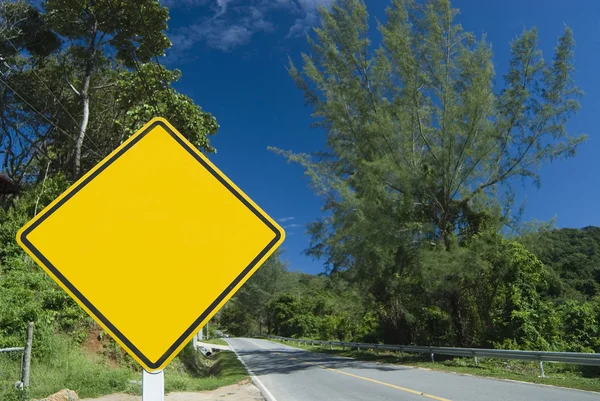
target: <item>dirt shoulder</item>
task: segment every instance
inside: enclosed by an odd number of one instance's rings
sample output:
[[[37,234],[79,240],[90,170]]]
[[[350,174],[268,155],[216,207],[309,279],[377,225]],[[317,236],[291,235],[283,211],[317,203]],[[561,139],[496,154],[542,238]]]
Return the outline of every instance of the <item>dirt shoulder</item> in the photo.
[[[165,401],[211,401],[215,400],[236,401],[262,401],[263,399],[258,388],[256,388],[250,381],[245,381],[239,384],[222,387],[213,391],[195,392],[176,392],[170,393],[165,396]],[[113,394],[97,398],[80,400],[83,401],[141,401],[143,397],[126,394]]]

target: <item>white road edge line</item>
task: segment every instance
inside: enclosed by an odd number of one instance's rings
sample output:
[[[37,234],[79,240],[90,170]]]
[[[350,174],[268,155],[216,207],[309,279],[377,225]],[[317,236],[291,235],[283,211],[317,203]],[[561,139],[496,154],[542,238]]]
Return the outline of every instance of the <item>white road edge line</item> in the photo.
[[[259,389],[264,398],[268,401],[277,401],[277,400],[268,389],[260,379],[256,376],[239,355],[235,349],[231,344],[228,339],[224,340],[229,344],[230,348],[235,354],[237,358],[243,365],[246,369],[250,377],[253,382]]]

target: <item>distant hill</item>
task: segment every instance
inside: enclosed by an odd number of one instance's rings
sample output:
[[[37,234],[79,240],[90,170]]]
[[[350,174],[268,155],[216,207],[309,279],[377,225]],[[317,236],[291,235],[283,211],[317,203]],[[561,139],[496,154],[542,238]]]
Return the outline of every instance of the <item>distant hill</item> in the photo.
[[[566,295],[586,298],[590,298],[600,294],[600,227],[589,226],[581,229],[575,229],[567,228],[551,230],[537,234],[534,238],[527,238],[528,246],[546,266],[550,267],[562,281],[561,292],[566,292]]]

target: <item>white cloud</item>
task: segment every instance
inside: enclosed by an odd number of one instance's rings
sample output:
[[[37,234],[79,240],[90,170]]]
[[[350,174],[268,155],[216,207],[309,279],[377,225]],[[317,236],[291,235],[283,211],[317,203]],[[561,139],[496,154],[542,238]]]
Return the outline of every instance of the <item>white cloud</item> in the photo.
[[[254,34],[261,32],[273,32],[276,28],[270,17],[275,10],[285,11],[296,17],[294,24],[289,28],[286,37],[297,37],[319,22],[318,7],[322,5],[329,7],[333,0],[162,0],[162,4],[174,8],[208,7],[212,15],[209,17],[205,17],[192,24],[178,29],[169,35],[173,45],[168,56],[177,58],[183,56],[186,51],[194,47],[197,43],[204,42],[210,47],[224,51],[229,51],[237,47],[248,43]]]
[[[231,0],[216,0],[217,5],[218,9],[217,14],[215,14],[215,19],[219,17],[227,12],[227,7]]]
[[[333,0],[296,0],[299,7],[301,16],[297,18],[292,26],[289,30],[287,37],[295,37],[303,35],[312,27],[318,24],[320,16],[318,11],[321,6],[329,8],[333,2]]]
[[[300,224],[290,224],[288,225],[284,225],[284,228],[295,228],[302,227],[302,225]]]
[[[223,21],[210,19],[194,25],[190,26],[188,32],[192,39],[203,40],[210,46],[220,50],[227,51],[239,45],[247,43],[253,33],[248,27],[241,25],[228,25]]]
[[[278,219],[279,222],[286,222],[292,220],[296,219],[294,218],[296,217],[286,217]]]

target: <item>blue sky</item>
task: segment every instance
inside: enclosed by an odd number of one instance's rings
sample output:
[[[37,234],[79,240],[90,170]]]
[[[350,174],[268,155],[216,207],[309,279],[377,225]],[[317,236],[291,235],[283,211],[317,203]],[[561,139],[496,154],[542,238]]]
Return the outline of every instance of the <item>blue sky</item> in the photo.
[[[296,62],[307,46],[304,36],[318,21],[316,7],[320,4],[329,5],[331,0],[164,0],[171,13],[168,33],[174,45],[167,54],[166,64],[181,70],[184,76],[176,87],[216,117],[221,127],[212,142],[219,152],[210,159],[270,215],[279,220],[286,229],[287,239],[282,247],[291,269],[315,273],[323,271],[322,262],[304,256],[302,252],[309,244],[309,238],[304,235],[305,225],[320,216],[320,201],[311,191],[300,167],[267,150],[268,145],[299,152],[311,152],[324,148],[325,133],[311,128],[310,108],[305,107],[302,93],[294,86],[285,69],[288,55]],[[566,24],[573,29],[576,41],[575,80],[585,93],[581,111],[567,124],[573,134],[586,133],[590,136],[574,158],[541,167],[542,188],[538,189],[529,184],[518,190],[519,200],[526,203],[525,220],[549,220],[555,216],[557,227],[581,227],[600,224],[600,214],[596,205],[600,190],[596,173],[600,171],[600,144],[596,136],[597,116],[600,111],[600,80],[598,70],[600,59],[600,1],[592,0],[507,0],[501,1],[455,0],[452,5],[461,10],[457,20],[465,29],[479,35],[485,33],[492,45],[498,78],[507,68],[510,42],[525,28],[538,27],[540,43],[546,59],[550,59],[557,39]],[[384,22],[388,0],[367,1],[372,26],[376,25],[374,18]]]

